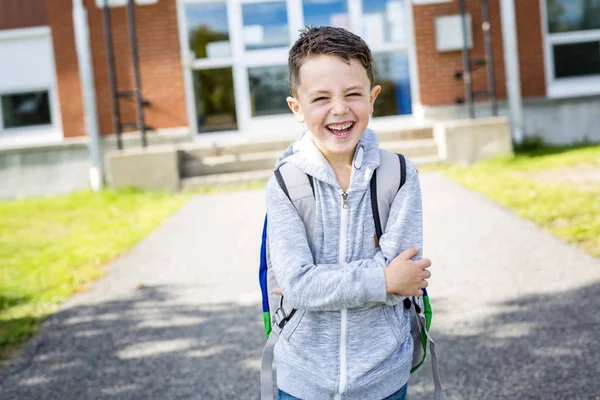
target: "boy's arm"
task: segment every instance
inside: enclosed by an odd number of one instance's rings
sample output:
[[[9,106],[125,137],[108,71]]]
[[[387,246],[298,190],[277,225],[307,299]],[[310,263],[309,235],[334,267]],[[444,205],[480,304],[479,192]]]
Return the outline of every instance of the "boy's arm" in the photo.
[[[411,260],[418,260],[422,259],[423,240],[422,203],[421,191],[418,172],[415,166],[408,160],[406,160],[406,182],[398,192],[395,197],[390,208],[388,219],[384,233],[379,241],[382,252],[388,264],[397,256],[409,247],[417,248],[419,251]],[[405,296],[393,294],[388,294],[385,302],[389,305],[394,305],[398,304],[404,300]]]
[[[388,264],[382,252],[378,252],[374,258],[347,263],[342,270],[338,264],[315,264],[308,242],[305,227],[297,211],[274,178],[271,178],[267,186],[267,201],[269,249],[273,271],[279,285],[285,296],[286,303],[291,307],[310,311],[326,311],[360,307],[368,304],[386,301],[386,282],[383,268]]]

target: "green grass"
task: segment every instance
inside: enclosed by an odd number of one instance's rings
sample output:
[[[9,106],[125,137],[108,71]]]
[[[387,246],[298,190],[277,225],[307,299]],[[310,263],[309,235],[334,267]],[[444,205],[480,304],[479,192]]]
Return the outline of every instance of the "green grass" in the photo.
[[[482,162],[469,167],[449,166],[440,168],[445,174],[467,187],[482,193],[512,210],[518,215],[534,222],[549,232],[597,257],[600,257],[600,182],[584,188],[574,183],[552,179],[552,172],[559,173],[562,169],[584,165],[596,165],[600,171],[600,145],[580,148],[542,148],[508,157],[504,157]],[[540,173],[550,174],[544,179],[540,179]]]
[[[189,193],[174,194],[128,190],[92,192],[84,191],[69,195],[32,199],[0,202],[0,360],[8,356],[11,350],[35,333],[45,318],[56,310],[71,295],[86,288],[94,279],[103,275],[106,263],[122,254],[145,237],[193,195],[224,191],[264,189],[265,183],[254,182],[249,184],[202,189]]]
[[[95,192],[88,191],[80,192],[71,195],[4,202],[0,202],[0,353],[9,346],[21,342],[37,330],[44,318],[54,311],[69,296],[103,274],[103,264],[121,254],[145,237],[189,198],[190,194],[174,195],[127,190]]]

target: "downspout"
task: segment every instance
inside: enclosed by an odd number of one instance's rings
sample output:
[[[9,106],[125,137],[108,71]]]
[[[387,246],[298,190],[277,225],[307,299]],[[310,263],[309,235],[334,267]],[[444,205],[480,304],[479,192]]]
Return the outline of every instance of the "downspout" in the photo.
[[[507,90],[513,141],[515,145],[519,145],[523,143],[524,136],[523,127],[523,110],[521,90],[519,65],[517,28],[516,24],[514,0],[501,0],[501,14],[503,41],[504,55],[506,75],[506,82]]]
[[[103,155],[98,124],[98,119],[95,88],[91,56],[87,12],[81,0],[73,0],[73,17],[77,55],[84,109],[85,130],[87,135],[91,164],[89,172],[91,188],[95,191],[103,189]]]

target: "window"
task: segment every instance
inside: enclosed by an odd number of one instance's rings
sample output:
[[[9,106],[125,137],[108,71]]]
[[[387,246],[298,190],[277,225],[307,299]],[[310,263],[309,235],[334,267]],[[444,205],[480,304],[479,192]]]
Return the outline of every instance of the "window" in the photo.
[[[594,75],[600,75],[600,41],[594,41],[590,42],[585,42],[566,44],[555,45],[553,48],[554,54],[554,61],[555,77],[558,79],[568,77],[572,77]],[[577,62],[572,61],[577,59]]]
[[[2,123],[1,127],[5,129],[12,128],[20,128],[52,124],[48,91],[39,91],[35,92],[4,94],[0,95]]]
[[[562,97],[572,95],[595,94],[600,93],[600,0],[545,0],[546,34],[546,48],[547,78],[549,83],[548,92],[551,97]]]
[[[287,65],[279,66],[259,67],[249,68],[248,73],[250,84],[250,92],[252,116],[260,116],[280,114],[287,114],[289,110],[285,97],[289,96],[288,69]]]
[[[276,1],[242,4],[243,30],[243,35],[246,50],[253,50],[283,47],[287,47],[290,43],[286,3],[283,1]]]
[[[350,30],[350,20],[348,10],[347,0],[333,0],[329,1],[317,0],[304,0],[303,3],[304,25],[308,26],[312,26],[316,27],[321,26],[328,26],[341,27]]]
[[[232,68],[219,68],[217,69],[207,69],[197,70],[193,72],[194,89],[196,109],[196,119],[198,132],[207,132],[223,130],[233,130],[237,129],[237,124],[233,82]]]
[[[376,117],[382,116],[412,114],[412,108],[409,65],[409,56],[404,52],[395,52],[393,53],[377,53],[373,55],[375,64],[375,71],[374,78],[375,84],[381,85],[382,89],[376,101],[373,116]]]
[[[188,39],[190,51],[197,59],[204,58],[226,58],[231,56],[231,53],[226,3],[222,2],[216,2],[212,3],[197,3],[187,4],[184,9],[188,30]]]
[[[405,40],[406,27],[404,9],[405,5],[403,0],[362,0],[363,18],[362,35],[364,40],[368,43],[370,47],[376,47],[389,42],[397,43]]]
[[[600,29],[600,0],[547,0],[548,7],[547,11],[548,15],[548,33],[570,32]]]

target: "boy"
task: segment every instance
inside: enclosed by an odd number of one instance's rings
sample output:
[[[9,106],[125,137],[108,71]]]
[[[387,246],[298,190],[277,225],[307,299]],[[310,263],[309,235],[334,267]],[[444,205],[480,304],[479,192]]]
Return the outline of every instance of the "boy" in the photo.
[[[417,171],[412,163],[406,162],[406,182],[393,201],[385,231],[377,244],[374,240],[375,230],[371,208],[369,183],[374,170],[379,166],[379,146],[375,133],[366,128],[381,87],[373,84],[373,60],[369,48],[361,38],[341,28],[321,27],[305,29],[289,52],[290,86],[291,95],[286,101],[298,121],[308,126],[308,131],[281,156],[277,164],[291,163],[312,177],[316,207],[314,229],[310,244],[305,227],[296,209],[274,177],[267,184],[268,235],[272,269],[287,307],[297,310],[282,330],[274,351],[277,373],[278,399],[315,399],[398,400],[405,399],[411,364],[413,346],[410,330],[409,312],[402,307],[405,296],[420,296],[427,285],[429,260],[421,259],[422,225],[421,197]]]

